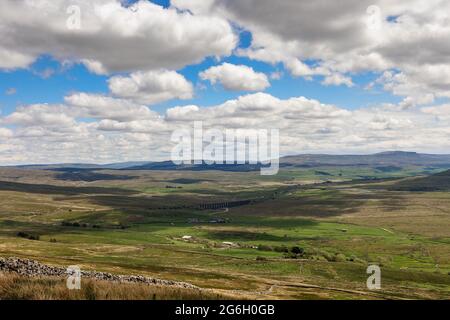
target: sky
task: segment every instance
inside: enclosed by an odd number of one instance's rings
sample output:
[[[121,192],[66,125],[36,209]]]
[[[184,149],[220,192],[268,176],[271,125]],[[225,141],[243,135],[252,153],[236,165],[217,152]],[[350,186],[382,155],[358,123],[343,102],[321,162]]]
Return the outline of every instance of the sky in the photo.
[[[39,163],[87,162],[92,163],[168,159],[172,146],[169,139],[174,130],[193,126],[193,121],[203,121],[205,127],[224,129],[280,129],[280,150],[283,155],[306,153],[359,154],[396,150],[450,154],[450,5],[448,1],[432,0],[428,1],[348,0],[337,2],[326,1],[280,0],[276,6],[269,0],[169,0],[148,1],[90,0],[3,0],[0,5],[0,165]]]

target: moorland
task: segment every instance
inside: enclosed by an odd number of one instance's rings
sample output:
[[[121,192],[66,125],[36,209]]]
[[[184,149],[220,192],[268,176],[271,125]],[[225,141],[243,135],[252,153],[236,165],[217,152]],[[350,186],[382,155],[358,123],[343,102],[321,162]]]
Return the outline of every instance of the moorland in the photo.
[[[229,168],[198,166],[175,167],[169,163],[137,163],[106,165],[87,165],[79,164],[0,167],[0,257],[19,257],[59,266],[79,265],[83,270],[97,270],[120,274],[137,274],[163,279],[188,282],[206,290],[210,295],[241,299],[450,299],[450,157],[397,152],[365,156],[345,156],[307,155],[282,158],[279,175],[261,176],[258,168],[244,165]],[[83,294],[51,294],[52,290],[63,291],[61,280],[23,279],[15,274],[0,276],[0,298],[17,297],[22,283],[39,287],[47,298],[84,298]],[[366,267],[371,264],[380,265],[382,272],[382,290],[371,291],[366,288]],[[190,298],[189,294],[181,295],[154,289],[149,294],[140,286],[136,286],[136,294],[126,296],[130,298]],[[100,291],[93,297],[106,298],[101,292],[107,285],[86,283]],[[133,286],[121,284],[127,288],[114,288],[115,292],[133,292]],[[111,297],[125,297],[114,293]]]

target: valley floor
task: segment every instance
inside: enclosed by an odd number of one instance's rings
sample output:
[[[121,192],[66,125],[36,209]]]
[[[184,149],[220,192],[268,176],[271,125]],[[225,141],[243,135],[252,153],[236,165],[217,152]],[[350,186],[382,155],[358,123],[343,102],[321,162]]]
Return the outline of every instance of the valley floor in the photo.
[[[102,171],[103,175],[118,175],[117,179],[86,181],[60,179],[54,171],[10,170],[0,168],[0,256],[33,259],[43,263],[60,266],[79,265],[82,270],[96,270],[118,274],[135,274],[162,279],[187,282],[224,297],[250,299],[450,299],[450,193],[443,191],[416,192],[394,191],[390,188],[398,180],[356,180],[350,175],[336,175],[333,183],[301,171],[285,172],[276,177],[260,177],[258,173],[204,172]],[[58,299],[87,298],[85,291],[70,295],[62,294],[63,280],[27,278],[18,275],[4,274],[0,280],[0,292],[3,298],[36,298],[20,290],[37,286],[35,292],[42,292],[42,298]],[[137,299],[150,297],[183,299],[191,296],[178,293],[171,296],[136,287],[137,295],[121,296],[122,285],[108,297]],[[381,266],[381,290],[371,291],[366,288],[367,266],[373,264]],[[246,204],[228,208],[200,209],[199,205],[238,201],[247,200]],[[105,294],[99,293],[95,298],[106,298]],[[103,288],[101,283],[93,283],[94,287]]]

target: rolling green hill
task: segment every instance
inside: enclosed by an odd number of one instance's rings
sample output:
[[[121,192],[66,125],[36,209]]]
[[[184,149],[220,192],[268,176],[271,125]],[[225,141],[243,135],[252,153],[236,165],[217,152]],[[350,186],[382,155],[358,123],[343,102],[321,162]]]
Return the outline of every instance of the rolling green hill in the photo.
[[[448,170],[443,172],[426,177],[424,177],[409,179],[398,182],[391,187],[390,190],[405,191],[450,191],[450,170]]]
[[[342,155],[308,154],[288,156],[280,158],[280,167],[288,169],[304,168],[337,167],[372,168],[380,172],[389,173],[399,172],[406,168],[416,167],[423,168],[418,171],[430,172],[437,170],[450,169],[450,155],[446,155],[424,154],[413,152],[392,151],[366,155]],[[171,161],[163,161],[161,162],[130,162],[100,165],[101,164],[59,164],[37,165],[25,165],[17,167],[27,169],[65,171],[70,172],[75,171],[78,173],[82,171],[101,170],[107,169],[118,170],[141,170],[164,171],[172,170],[181,171],[209,171],[214,170],[236,172],[248,172],[259,171],[261,168],[261,164],[221,164],[207,165],[206,163],[198,164],[192,164],[176,165]]]
[[[385,152],[368,155],[318,155],[298,155],[285,157],[281,159],[282,166],[306,166],[310,167],[319,166],[375,166],[388,168],[410,166],[426,166],[445,167],[450,165],[450,155],[423,154],[414,152],[390,151],[392,152]]]

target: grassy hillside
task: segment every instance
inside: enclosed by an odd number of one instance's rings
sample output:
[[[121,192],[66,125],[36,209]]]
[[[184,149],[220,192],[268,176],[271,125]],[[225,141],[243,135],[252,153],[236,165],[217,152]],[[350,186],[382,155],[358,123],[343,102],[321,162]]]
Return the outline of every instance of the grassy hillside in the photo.
[[[281,159],[281,164],[288,166],[296,165],[301,166],[352,166],[356,167],[361,166],[377,166],[381,167],[386,166],[394,167],[417,166],[425,166],[448,167],[450,164],[450,155],[441,155],[423,154],[412,152],[407,152],[393,151],[367,155],[300,155],[285,157]]]
[[[450,168],[450,155],[443,155],[423,154],[412,152],[393,151],[367,155],[343,155],[309,154],[282,157],[280,160],[281,167],[290,168],[313,168],[326,167],[373,168],[381,172],[399,172],[407,168],[421,168],[425,171],[431,171],[435,169],[441,169]],[[247,164],[223,165],[218,164],[214,165],[200,164],[193,164],[175,165],[172,161],[152,162],[139,162],[130,162],[100,165],[94,164],[61,164],[39,165],[25,165],[19,167],[24,169],[45,170],[52,170],[82,174],[96,170],[106,170],[110,169],[127,170],[179,171],[209,171],[246,172],[259,171],[262,166],[258,164],[254,165]]]
[[[275,177],[262,177],[257,172],[123,171],[106,170],[97,180],[60,179],[60,171],[0,169],[0,208],[0,256],[28,258],[59,266],[80,265],[83,270],[96,270],[119,274],[138,274],[161,279],[183,281],[233,297],[306,299],[363,298],[450,298],[450,211],[450,192],[414,193],[388,190],[395,180],[376,180],[359,178],[364,176],[377,177],[378,173],[366,169],[329,167],[325,169],[285,168]],[[365,285],[367,265],[375,263],[382,267],[382,291],[368,291]],[[235,207],[202,210],[192,205],[252,199],[251,203]]]
[[[450,170],[443,172],[426,177],[416,178],[411,179],[406,179],[392,185],[391,190],[412,191],[450,191]]]
[[[178,288],[163,286],[139,284],[117,283],[88,279],[82,280],[81,290],[68,290],[65,279],[54,277],[28,277],[10,273],[0,273],[0,300],[201,300],[222,299],[231,298],[212,291]]]

